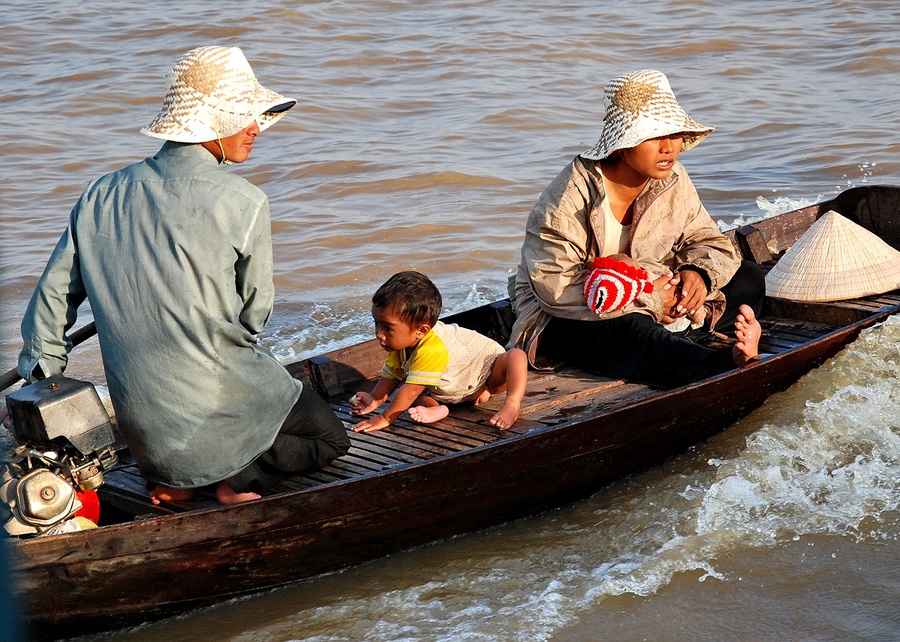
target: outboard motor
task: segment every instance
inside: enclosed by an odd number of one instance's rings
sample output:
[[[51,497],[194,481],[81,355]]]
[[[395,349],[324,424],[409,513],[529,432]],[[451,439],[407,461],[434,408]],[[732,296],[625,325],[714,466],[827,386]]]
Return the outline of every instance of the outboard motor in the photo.
[[[94,491],[104,483],[104,472],[116,465],[115,436],[108,414],[93,385],[57,374],[30,385],[25,386],[5,397],[16,444],[12,459],[0,472],[0,522],[10,536],[35,536],[82,529],[73,519],[79,512],[88,511],[93,522],[99,521],[99,507]]]

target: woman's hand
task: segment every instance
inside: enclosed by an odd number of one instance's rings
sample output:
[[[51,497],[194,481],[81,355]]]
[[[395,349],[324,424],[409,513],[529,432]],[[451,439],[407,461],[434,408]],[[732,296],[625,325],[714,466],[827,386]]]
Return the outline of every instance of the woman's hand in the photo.
[[[708,295],[708,291],[703,277],[697,272],[693,270],[682,270],[677,274],[681,279],[680,295],[677,303],[676,310],[679,316],[686,314],[693,314],[702,306]]]
[[[672,323],[684,314],[683,312],[679,313],[677,309],[679,301],[679,288],[680,280],[679,275],[665,275],[654,280],[653,284],[655,289],[662,298],[663,306],[663,317],[659,320],[665,324]]]

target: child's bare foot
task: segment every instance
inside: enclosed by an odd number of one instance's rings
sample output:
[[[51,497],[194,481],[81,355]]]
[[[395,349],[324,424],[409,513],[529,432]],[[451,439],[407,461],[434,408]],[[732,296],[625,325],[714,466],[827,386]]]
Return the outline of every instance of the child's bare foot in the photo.
[[[436,422],[448,416],[449,412],[449,408],[442,404],[437,406],[429,407],[422,405],[410,407],[408,411],[410,418],[417,422],[425,424]]]
[[[740,313],[737,317],[735,323],[735,336],[738,341],[733,348],[733,359],[740,368],[748,363],[759,359],[758,347],[761,334],[761,327],[752,309],[746,305],[741,305],[739,309]]]
[[[154,505],[158,505],[162,502],[179,501],[185,501],[193,499],[196,493],[196,489],[188,488],[169,488],[158,484],[150,493],[150,500]]]
[[[237,493],[229,486],[224,482],[220,482],[216,488],[216,499],[223,505],[233,504],[260,498],[259,494],[251,492],[243,493]]]
[[[475,400],[474,403],[476,405],[484,404],[490,399],[492,395],[490,391],[486,389],[484,389]]]
[[[501,430],[505,430],[511,427],[515,423],[518,418],[519,408],[518,404],[506,402],[500,409],[488,422]]]

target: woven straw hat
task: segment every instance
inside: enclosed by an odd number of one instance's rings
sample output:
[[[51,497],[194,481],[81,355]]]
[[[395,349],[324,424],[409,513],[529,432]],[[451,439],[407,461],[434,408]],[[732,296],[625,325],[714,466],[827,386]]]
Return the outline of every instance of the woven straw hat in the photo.
[[[180,58],[166,77],[167,89],[161,110],[149,125],[140,130],[145,135],[171,141],[187,143],[201,143],[231,136],[256,121],[261,131],[272,125],[296,104],[296,100],[288,98],[266,88],[259,83],[241,49],[236,47],[206,46],[190,50]]]
[[[589,159],[599,160],[607,157],[616,150],[630,148],[650,139],[680,133],[684,134],[683,151],[694,147],[715,129],[702,125],[693,120],[678,103],[665,74],[655,70],[640,70],[614,78],[605,85],[603,130],[596,146],[580,156]]]
[[[767,294],[776,298],[815,302],[842,300],[883,293],[900,288],[900,253],[871,232],[832,210],[818,219],[770,271],[766,277]]]

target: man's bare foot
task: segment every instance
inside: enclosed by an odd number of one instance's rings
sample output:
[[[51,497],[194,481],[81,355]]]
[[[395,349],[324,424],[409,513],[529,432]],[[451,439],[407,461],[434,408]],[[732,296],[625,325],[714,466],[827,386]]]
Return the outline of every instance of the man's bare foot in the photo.
[[[220,482],[216,488],[216,498],[220,504],[228,505],[261,498],[259,494],[251,492],[241,493],[236,492],[224,482]]]
[[[742,367],[748,363],[759,359],[758,347],[761,334],[761,327],[752,309],[746,305],[741,305],[739,309],[740,313],[735,320],[735,336],[738,341],[733,347],[733,357],[736,365]]]
[[[428,424],[438,421],[448,416],[449,412],[449,408],[445,405],[441,404],[433,407],[427,407],[423,405],[410,407],[408,411],[410,418],[419,423]]]
[[[179,501],[185,501],[193,499],[196,493],[196,489],[188,488],[183,488],[179,489],[166,487],[158,484],[150,493],[150,500],[154,505],[158,505],[162,502]]]
[[[512,426],[518,418],[519,409],[519,405],[506,402],[500,409],[489,421],[490,424],[502,430],[506,430]]]

